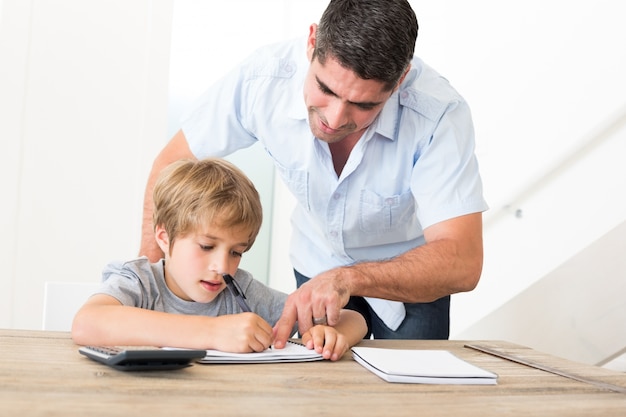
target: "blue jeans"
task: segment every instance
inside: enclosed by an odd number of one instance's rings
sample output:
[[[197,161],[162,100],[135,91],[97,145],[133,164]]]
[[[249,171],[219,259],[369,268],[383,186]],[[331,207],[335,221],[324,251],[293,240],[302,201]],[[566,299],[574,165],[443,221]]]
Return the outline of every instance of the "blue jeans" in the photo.
[[[349,302],[344,308],[358,311],[365,318],[368,328],[368,333],[364,338],[369,339],[371,335],[376,339],[449,339],[450,296],[446,296],[430,303],[405,303],[406,317],[400,326],[394,331],[387,327],[372,309],[363,297],[351,296]],[[310,279],[294,270],[297,286],[299,287]]]

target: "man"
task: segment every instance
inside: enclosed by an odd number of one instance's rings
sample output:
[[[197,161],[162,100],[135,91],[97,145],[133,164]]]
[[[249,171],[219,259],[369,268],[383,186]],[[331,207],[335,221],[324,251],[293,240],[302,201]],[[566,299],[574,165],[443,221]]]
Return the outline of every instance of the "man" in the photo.
[[[331,0],[319,23],[311,25],[307,39],[264,47],[203,94],[197,108],[183,121],[182,128],[156,159],[148,183],[145,202],[142,253],[156,260],[160,254],[152,248],[150,194],[156,174],[166,165],[180,158],[225,155],[259,141],[274,161],[278,172],[298,201],[292,218],[293,232],[290,254],[299,288],[288,297],[283,314],[275,328],[275,345],[282,348],[296,320],[301,333],[320,323],[336,324],[341,307],[359,310],[366,318],[369,333],[378,338],[446,339],[449,335],[449,294],[474,289],[482,271],[482,211],[487,210],[474,151],[473,125],[468,105],[444,78],[413,55],[419,25],[407,0]]]

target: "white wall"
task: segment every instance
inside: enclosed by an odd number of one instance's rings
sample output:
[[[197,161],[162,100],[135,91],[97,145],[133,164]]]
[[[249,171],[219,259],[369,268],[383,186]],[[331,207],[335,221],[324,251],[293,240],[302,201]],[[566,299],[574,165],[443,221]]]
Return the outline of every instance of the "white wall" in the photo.
[[[0,213],[2,238],[0,244],[0,327],[41,328],[44,281],[98,281],[105,262],[135,256],[138,249],[143,189],[152,160],[166,139],[168,68],[172,1],[132,1],[118,0],[102,2],[78,0],[37,1],[3,0],[1,4],[0,39],[0,187],[2,198]]]
[[[135,1],[43,0],[0,0],[0,189],[2,193],[0,259],[0,327],[39,328],[44,280],[90,281],[99,279],[100,270],[108,260],[134,256],[138,247],[142,192],[151,161],[177,124],[173,113],[185,107],[196,93],[260,44],[307,32],[309,23],[316,22],[327,1],[317,0],[231,0],[217,9],[210,20],[197,19],[184,26],[188,37],[197,31],[202,37],[185,51],[174,49],[169,67],[172,12],[190,0]],[[453,336],[515,293],[530,285],[565,252],[572,253],[610,228],[611,220],[595,226],[605,213],[620,212],[619,189],[611,189],[580,206],[568,197],[566,205],[521,206],[526,216],[516,219],[518,196],[571,152],[623,115],[626,93],[626,50],[623,46],[626,33],[619,1],[564,0],[515,2],[446,0],[434,2],[412,1],[421,24],[416,53],[446,76],[470,102],[475,120],[479,161],[491,210],[485,214],[485,270],[477,291],[453,297]],[[270,284],[288,291],[295,286],[287,258],[288,216],[293,200],[277,182],[271,223]],[[602,156],[582,172],[625,178],[624,164],[607,166]],[[625,141],[619,137],[609,145],[613,155],[623,155]],[[546,216],[560,219],[545,241]],[[582,188],[581,201],[600,185],[591,181]],[[560,178],[555,181],[570,190],[583,185]],[[489,230],[495,223],[507,223],[506,234]],[[177,92],[168,89],[169,70]],[[532,222],[539,211],[543,221]]]

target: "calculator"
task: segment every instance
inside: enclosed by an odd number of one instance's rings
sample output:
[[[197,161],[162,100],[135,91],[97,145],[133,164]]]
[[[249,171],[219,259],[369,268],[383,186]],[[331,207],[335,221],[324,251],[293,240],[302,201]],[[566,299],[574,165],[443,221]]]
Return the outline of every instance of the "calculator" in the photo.
[[[170,370],[184,368],[190,366],[193,360],[203,358],[206,354],[206,350],[176,349],[133,349],[117,347],[87,346],[79,347],[79,352],[89,358],[118,370],[129,371],[158,370]]]

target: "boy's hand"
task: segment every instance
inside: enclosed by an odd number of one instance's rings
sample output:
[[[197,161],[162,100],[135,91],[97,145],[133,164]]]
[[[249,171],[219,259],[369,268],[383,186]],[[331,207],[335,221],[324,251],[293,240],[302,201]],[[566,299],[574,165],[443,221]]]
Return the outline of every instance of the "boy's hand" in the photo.
[[[343,334],[339,333],[334,327],[323,325],[317,325],[312,327],[302,335],[302,341],[308,349],[312,349],[321,354],[325,359],[333,361],[339,360],[349,348],[349,344]]]
[[[214,317],[215,321],[211,328],[211,334],[207,335],[211,342],[212,348],[223,351],[237,353],[260,352],[270,347],[273,340],[273,329],[265,320],[256,314],[252,313],[240,313]]]

